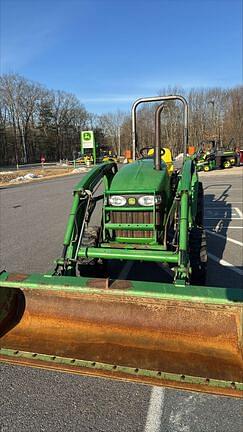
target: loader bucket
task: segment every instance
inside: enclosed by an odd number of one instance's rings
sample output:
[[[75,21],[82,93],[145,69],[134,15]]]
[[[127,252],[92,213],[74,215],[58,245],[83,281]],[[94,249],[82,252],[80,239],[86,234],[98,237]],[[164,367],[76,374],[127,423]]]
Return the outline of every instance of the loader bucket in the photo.
[[[34,274],[29,276],[3,273],[0,278],[0,361],[79,374],[84,374],[143,383],[238,397],[242,395],[243,388],[242,379],[243,372],[242,349],[242,290],[191,286],[176,286],[168,284],[101,279],[75,278]]]

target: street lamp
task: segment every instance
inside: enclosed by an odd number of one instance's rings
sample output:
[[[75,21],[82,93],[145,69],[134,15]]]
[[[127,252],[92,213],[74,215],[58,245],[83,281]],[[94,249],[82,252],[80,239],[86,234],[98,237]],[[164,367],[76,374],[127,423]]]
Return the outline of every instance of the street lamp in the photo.
[[[215,134],[215,139],[217,135],[216,125],[215,118],[215,102],[214,100],[210,100],[206,103],[209,104],[207,105],[212,104],[212,122],[213,126],[212,130],[213,130]]]

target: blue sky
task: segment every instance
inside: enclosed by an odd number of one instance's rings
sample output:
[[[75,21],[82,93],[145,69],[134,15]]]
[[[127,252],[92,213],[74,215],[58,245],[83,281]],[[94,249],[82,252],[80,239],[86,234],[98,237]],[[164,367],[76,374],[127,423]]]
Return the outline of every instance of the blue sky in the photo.
[[[90,112],[99,113],[120,109],[129,110],[132,100],[138,97],[156,95],[159,90],[169,86],[179,86],[187,89],[193,87],[231,87],[242,83],[242,0],[236,0],[80,0],[1,0],[1,73],[15,72],[53,89],[59,89],[74,93]]]

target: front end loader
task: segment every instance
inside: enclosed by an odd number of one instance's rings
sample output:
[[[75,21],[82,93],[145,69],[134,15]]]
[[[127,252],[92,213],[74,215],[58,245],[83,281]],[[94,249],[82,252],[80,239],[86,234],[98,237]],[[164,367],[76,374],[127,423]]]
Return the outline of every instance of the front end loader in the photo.
[[[52,274],[10,274],[4,271],[0,276],[0,361],[16,364],[143,383],[238,397],[242,395],[243,388],[242,331],[242,289],[205,286],[207,257],[205,232],[203,226],[203,187],[199,181],[194,158],[187,157],[188,133],[188,105],[183,97],[175,95],[139,99],[132,106],[133,154],[134,162],[119,169],[115,162],[104,163],[95,167],[83,177],[74,189],[73,199],[64,239],[62,256],[56,260],[56,266]],[[180,101],[184,108],[184,161],[181,169],[172,171],[163,160],[163,151],[161,144],[160,118],[163,111],[163,102],[168,101]],[[144,269],[150,262],[165,266],[173,276],[173,282],[114,279],[109,275],[109,263],[135,261],[143,262]],[[138,151],[136,127],[137,107],[144,102],[160,102],[155,112],[155,145]],[[97,204],[101,205],[99,226],[92,225],[92,218]],[[101,182],[104,189],[100,195],[98,187]]]

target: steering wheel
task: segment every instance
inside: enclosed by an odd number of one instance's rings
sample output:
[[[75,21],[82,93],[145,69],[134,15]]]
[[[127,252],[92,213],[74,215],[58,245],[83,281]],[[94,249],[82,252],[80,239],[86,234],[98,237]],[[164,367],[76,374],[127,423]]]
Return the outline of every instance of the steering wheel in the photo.
[[[154,156],[154,154],[150,156],[148,156],[149,149],[150,150],[154,150],[154,147],[143,147],[143,148],[139,150],[139,155],[143,158],[150,157],[148,158],[153,158]],[[162,147],[161,149],[161,155],[162,157],[165,153],[165,151]]]

